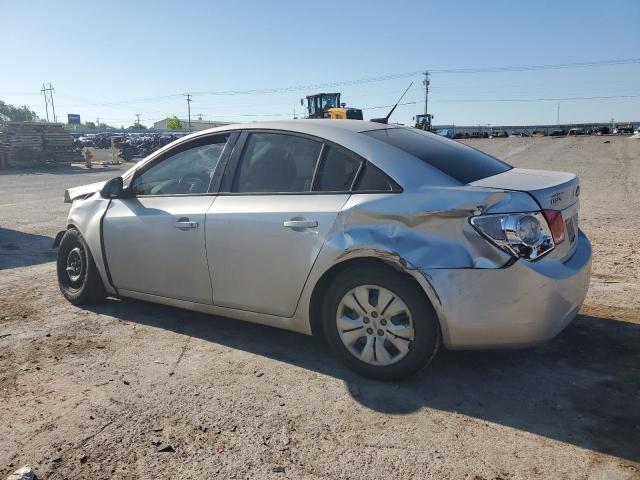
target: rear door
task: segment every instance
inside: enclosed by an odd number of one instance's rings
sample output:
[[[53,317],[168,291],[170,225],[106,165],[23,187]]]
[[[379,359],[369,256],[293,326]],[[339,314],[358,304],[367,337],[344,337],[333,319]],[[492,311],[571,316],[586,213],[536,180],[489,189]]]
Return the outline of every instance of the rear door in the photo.
[[[103,221],[103,234],[107,260],[113,283],[118,289],[208,304],[212,304],[212,292],[205,247],[205,214],[215,200],[215,195],[210,193],[210,186],[215,180],[216,167],[232,145],[238,133],[226,133],[220,135],[205,137],[181,144],[168,151],[155,161],[137,171],[130,183],[126,197],[112,200]]]
[[[251,133],[243,133],[225,174],[222,190],[206,215],[206,238],[210,272],[214,294],[214,304],[227,307],[287,317],[293,315],[309,272],[339,212],[348,199],[353,182],[362,163],[354,154],[326,145],[316,139],[296,134],[255,131]]]

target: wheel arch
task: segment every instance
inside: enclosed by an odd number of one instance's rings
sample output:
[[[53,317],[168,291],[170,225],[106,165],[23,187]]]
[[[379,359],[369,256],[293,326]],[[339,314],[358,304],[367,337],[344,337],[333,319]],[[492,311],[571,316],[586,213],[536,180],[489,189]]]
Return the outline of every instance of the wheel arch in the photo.
[[[412,280],[433,308],[440,333],[443,337],[447,335],[447,330],[441,319],[440,309],[441,305],[437,294],[429,282],[427,277],[420,271],[416,269],[410,269],[399,255],[387,252],[376,252],[376,254],[358,252],[349,255],[335,263],[322,274],[314,286],[308,306],[309,320],[312,335],[317,336],[322,335],[322,303],[328,288],[334,278],[353,267],[364,265],[374,265],[398,271]]]

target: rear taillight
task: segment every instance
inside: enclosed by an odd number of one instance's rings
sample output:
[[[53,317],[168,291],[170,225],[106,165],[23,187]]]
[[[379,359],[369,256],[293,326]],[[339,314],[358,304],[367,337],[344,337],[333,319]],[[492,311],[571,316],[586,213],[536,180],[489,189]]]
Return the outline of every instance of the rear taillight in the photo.
[[[561,211],[553,210],[543,210],[543,214],[548,224],[553,237],[554,243],[557,245],[563,242],[565,238],[564,230],[565,230],[564,222],[563,217]]]
[[[519,213],[484,215],[471,217],[470,222],[476,229],[482,235],[497,246],[518,258],[523,258],[529,260],[536,260],[550,251],[555,247],[554,236],[550,228],[550,223],[542,212],[532,212],[528,213]],[[562,215],[559,220],[562,221]]]

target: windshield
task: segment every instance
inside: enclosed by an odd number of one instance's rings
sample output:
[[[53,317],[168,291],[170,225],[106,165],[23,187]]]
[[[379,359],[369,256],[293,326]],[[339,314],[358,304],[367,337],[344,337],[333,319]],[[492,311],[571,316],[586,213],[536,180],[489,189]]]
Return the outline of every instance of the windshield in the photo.
[[[338,98],[338,94],[326,94],[322,96],[322,108],[324,109],[338,107],[338,103],[337,98]]]
[[[367,131],[362,133],[400,149],[418,158],[460,182],[466,184],[510,170],[511,166],[480,151],[455,141],[450,140],[419,130],[403,128],[392,128]]]

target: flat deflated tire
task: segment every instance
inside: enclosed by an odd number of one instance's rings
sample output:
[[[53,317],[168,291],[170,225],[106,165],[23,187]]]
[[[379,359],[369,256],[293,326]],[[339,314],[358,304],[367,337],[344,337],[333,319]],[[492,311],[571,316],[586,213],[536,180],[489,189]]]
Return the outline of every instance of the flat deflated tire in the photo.
[[[59,244],[57,259],[57,275],[59,288],[65,298],[70,302],[76,305],[96,303],[104,299],[105,291],[103,284],[93,258],[84,238],[78,230],[72,228],[66,231]]]
[[[411,279],[392,268],[379,265],[362,265],[346,271],[337,277],[328,289],[323,306],[323,325],[326,338],[341,361],[358,373],[372,379],[386,381],[400,380],[413,374],[427,365],[435,355],[440,345],[440,332],[435,313],[429,301],[416,283]]]

